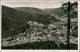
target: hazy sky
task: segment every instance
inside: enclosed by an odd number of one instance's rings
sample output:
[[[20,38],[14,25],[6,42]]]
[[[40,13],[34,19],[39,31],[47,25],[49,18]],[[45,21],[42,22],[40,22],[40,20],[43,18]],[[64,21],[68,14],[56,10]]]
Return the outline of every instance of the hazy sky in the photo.
[[[10,7],[34,7],[43,9],[48,8],[56,8],[61,7],[61,4],[63,3],[59,2],[1,2],[1,5],[4,5]]]

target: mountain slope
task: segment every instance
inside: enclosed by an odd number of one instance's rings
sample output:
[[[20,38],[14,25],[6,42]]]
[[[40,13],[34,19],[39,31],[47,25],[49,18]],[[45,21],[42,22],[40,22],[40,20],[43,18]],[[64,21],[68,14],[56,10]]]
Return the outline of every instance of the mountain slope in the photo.
[[[21,30],[22,30],[22,27],[24,27],[28,21],[36,21],[40,23],[47,24],[51,23],[51,21],[56,21],[56,18],[52,16],[48,15],[42,15],[42,13],[40,14],[35,14],[31,13],[31,14],[26,12],[17,10],[9,7],[3,6],[2,7],[2,37],[6,37],[10,35],[10,36],[16,34],[15,30],[16,32],[17,30],[17,33],[20,33],[21,31],[18,32],[18,29]],[[12,32],[12,30],[14,30],[14,34],[11,34]],[[10,33],[10,34],[9,34],[9,33]]]
[[[15,9],[17,10],[27,12],[25,13],[36,14],[47,15],[48,15],[48,14],[40,9],[32,7],[16,7]]]
[[[66,14],[64,12],[61,8],[56,8],[54,9],[46,9],[42,10],[52,15],[53,16],[54,15],[58,15],[60,17]]]

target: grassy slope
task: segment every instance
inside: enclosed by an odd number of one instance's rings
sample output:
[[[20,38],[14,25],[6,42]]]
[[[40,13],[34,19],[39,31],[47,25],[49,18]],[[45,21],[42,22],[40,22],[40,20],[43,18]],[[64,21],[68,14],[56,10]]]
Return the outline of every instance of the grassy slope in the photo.
[[[2,47],[2,49],[59,49],[57,50],[61,49],[60,50],[66,49],[67,51],[67,46],[61,43],[59,48],[58,46],[55,42],[51,41],[46,41],[44,42],[36,42],[28,43],[20,44],[12,46]],[[71,49],[77,50],[78,49],[77,44],[70,44],[70,49],[73,50]]]

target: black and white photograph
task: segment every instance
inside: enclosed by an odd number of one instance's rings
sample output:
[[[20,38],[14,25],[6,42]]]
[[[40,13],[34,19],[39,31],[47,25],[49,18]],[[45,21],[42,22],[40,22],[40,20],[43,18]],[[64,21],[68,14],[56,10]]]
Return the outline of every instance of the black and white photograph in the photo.
[[[1,48],[2,50],[6,49],[10,50],[11,49],[22,50],[20,49],[25,50],[78,50],[78,1],[64,1],[48,2],[17,2],[19,1],[14,2],[10,2],[4,1],[6,2],[1,2],[1,11],[2,15],[1,20],[1,28],[2,26],[1,31],[2,29],[1,34]]]

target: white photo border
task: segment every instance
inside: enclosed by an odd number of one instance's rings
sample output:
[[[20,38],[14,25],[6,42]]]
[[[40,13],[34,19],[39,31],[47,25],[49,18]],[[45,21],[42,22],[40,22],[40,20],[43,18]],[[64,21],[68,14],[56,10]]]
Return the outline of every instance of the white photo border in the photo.
[[[80,42],[79,39],[80,41],[80,34],[79,36],[80,32],[80,17],[79,19],[80,15],[80,8],[79,4],[80,6],[80,1],[78,0],[65,0],[68,1],[78,1],[78,50],[1,50],[1,17],[2,17],[1,13],[2,11],[1,6],[1,2],[6,2],[4,1],[9,2],[13,2],[11,1],[16,2],[16,1],[21,2],[55,2],[59,1],[57,2],[62,1],[66,1],[64,0],[0,0],[0,52],[80,52],[80,44],[79,46]]]

